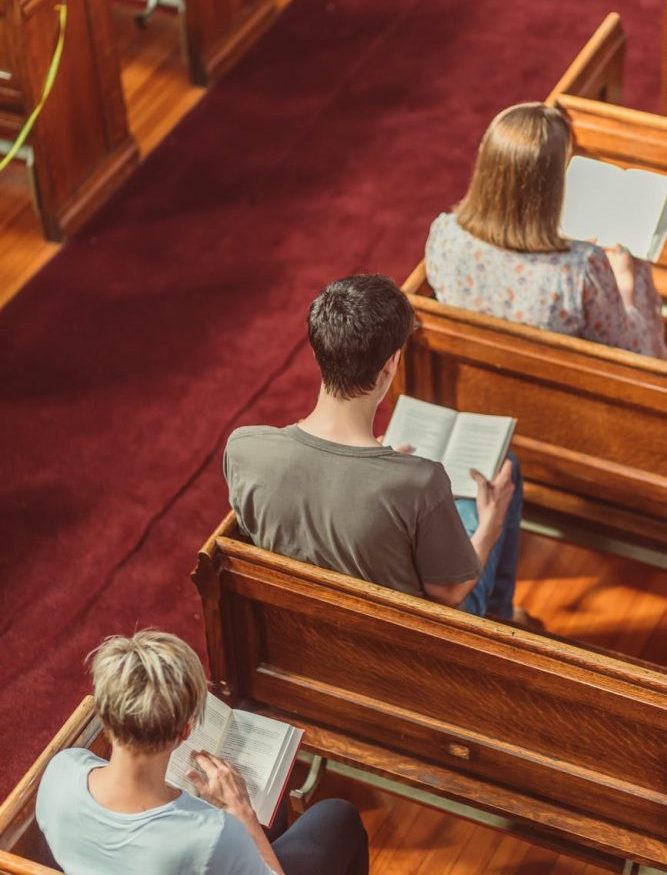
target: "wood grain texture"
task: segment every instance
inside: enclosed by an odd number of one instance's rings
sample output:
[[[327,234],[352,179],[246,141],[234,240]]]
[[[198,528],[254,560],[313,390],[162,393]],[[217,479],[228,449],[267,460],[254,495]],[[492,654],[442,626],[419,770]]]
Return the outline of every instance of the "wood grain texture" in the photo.
[[[109,7],[104,0],[72,0],[68,4],[67,23],[63,53],[54,87],[36,122],[28,140],[34,154],[35,194],[45,235],[53,241],[75,230],[129,173],[139,160],[136,145],[128,130],[117,55],[114,44]],[[20,95],[20,106],[16,110],[18,123],[22,123],[40,99],[44,80],[58,38],[59,26],[52,2],[36,2],[29,4],[8,0],[4,25],[9,52],[8,62],[12,73],[11,83]],[[4,134],[12,138],[11,129]]]
[[[663,546],[667,544],[667,450],[664,437],[667,420],[667,362],[444,305],[432,299],[422,262],[403,285],[417,316],[417,327],[406,344],[400,374],[391,391],[394,400],[402,393],[461,410],[509,416],[518,419],[513,445],[522,462],[529,501],[563,516],[584,518],[595,529],[614,531],[614,535]]]
[[[151,151],[204,94],[204,88],[192,84],[182,50],[182,21],[168,10],[156,9],[146,30],[137,28],[134,20],[136,5],[110,4],[115,49],[120,59],[122,84],[129,128],[142,157]],[[44,263],[58,251],[58,245],[45,240],[34,208],[29,177],[23,164],[15,161],[0,177],[0,306],[7,302]],[[13,79],[8,83],[0,83],[0,126],[6,117],[18,132],[21,115],[11,108],[20,106],[20,92]],[[248,30],[247,26],[235,34],[233,48],[226,60],[231,65],[262,31],[261,26]],[[5,66],[8,53],[4,19],[0,18],[0,67]],[[273,6],[278,13],[290,0],[274,0]],[[262,19],[267,26],[272,18]]]
[[[548,105],[553,106],[561,94],[575,94],[614,103],[620,103],[622,94],[622,80],[626,41],[619,14],[611,11],[577,54],[545,101]]]
[[[340,574],[274,555],[229,536],[230,518],[201,553],[194,579],[203,594],[207,638],[225,651],[224,664],[234,666],[232,702],[289,714],[313,726],[306,745],[315,731],[338,733],[349,751],[358,743],[380,751],[372,762],[358,754],[366,767],[403,775],[404,780],[461,798],[482,800],[492,810],[537,823],[549,806],[576,840],[605,853],[626,852],[640,859],[667,862],[667,853],[662,832],[667,796],[661,761],[666,739],[658,727],[667,726],[667,674],[658,668],[579,648],[562,640],[538,636],[507,624],[483,620]],[[218,596],[215,600],[212,570],[218,574]],[[212,677],[219,690],[225,677]],[[392,757],[402,764],[388,768]]]

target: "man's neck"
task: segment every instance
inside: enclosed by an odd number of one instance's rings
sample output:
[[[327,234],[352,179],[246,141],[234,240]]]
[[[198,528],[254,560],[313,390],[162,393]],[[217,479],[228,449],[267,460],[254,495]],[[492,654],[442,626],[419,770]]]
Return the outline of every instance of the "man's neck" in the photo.
[[[301,429],[317,437],[340,444],[352,446],[379,446],[373,434],[373,424],[379,400],[378,394],[373,392],[348,400],[342,400],[333,396],[321,387],[317,403],[312,412],[298,424]]]

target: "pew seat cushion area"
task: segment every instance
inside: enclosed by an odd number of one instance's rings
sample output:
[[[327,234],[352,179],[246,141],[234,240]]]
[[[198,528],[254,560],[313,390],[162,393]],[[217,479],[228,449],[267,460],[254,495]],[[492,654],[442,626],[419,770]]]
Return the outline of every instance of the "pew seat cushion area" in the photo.
[[[667,867],[667,797],[661,762],[667,739],[667,673],[654,666],[583,648],[553,637],[536,635],[509,624],[480,619],[421,599],[264,551],[238,539],[234,516],[230,515],[201,549],[194,579],[202,598],[212,678],[216,692],[234,706],[239,704],[298,724],[306,728],[305,748],[433,793],[480,807],[548,841],[605,861],[631,859]]]

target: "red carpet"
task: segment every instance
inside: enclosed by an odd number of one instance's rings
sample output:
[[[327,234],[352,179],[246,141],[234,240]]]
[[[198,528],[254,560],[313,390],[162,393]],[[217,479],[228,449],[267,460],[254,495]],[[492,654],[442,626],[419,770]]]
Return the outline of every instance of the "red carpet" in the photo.
[[[478,138],[494,112],[518,100],[542,98],[609,7],[604,0],[515,0],[296,0],[261,44],[192,112],[88,228],[78,234],[0,315],[1,432],[0,741],[3,753],[2,797],[88,688],[81,658],[103,635],[153,624],[179,633],[204,650],[197,598],[188,578],[198,547],[226,509],[219,462],[226,434],[241,421],[289,422],[305,410],[316,389],[315,373],[304,345],[305,305],[328,278],[360,270],[381,270],[401,279],[419,258],[430,218],[462,193]],[[627,103],[651,109],[657,96],[660,0],[623,0],[617,4],[630,38]]]

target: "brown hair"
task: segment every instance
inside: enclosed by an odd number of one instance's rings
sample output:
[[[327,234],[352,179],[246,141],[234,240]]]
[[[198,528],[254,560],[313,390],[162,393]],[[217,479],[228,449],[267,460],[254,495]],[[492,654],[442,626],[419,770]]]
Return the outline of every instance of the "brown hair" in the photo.
[[[142,630],[131,637],[115,636],[107,638],[91,655],[95,705],[99,719],[115,741],[145,752],[157,752],[178,740],[186,725],[202,719],[206,702],[207,684],[200,660],[190,646],[174,635],[154,630]]]
[[[559,232],[564,190],[566,165],[570,153],[571,139],[569,123],[559,110],[540,103],[524,103],[507,108],[494,118],[481,141],[468,191],[455,210],[459,225],[477,238],[502,248],[528,252],[565,250],[569,247]]]
[[[308,317],[309,339],[320,369],[325,389],[334,396],[345,400],[362,395],[372,390],[383,367],[389,358],[403,346],[414,326],[414,312],[406,296],[389,277],[378,274],[361,274],[334,281],[329,284],[311,304]]]

